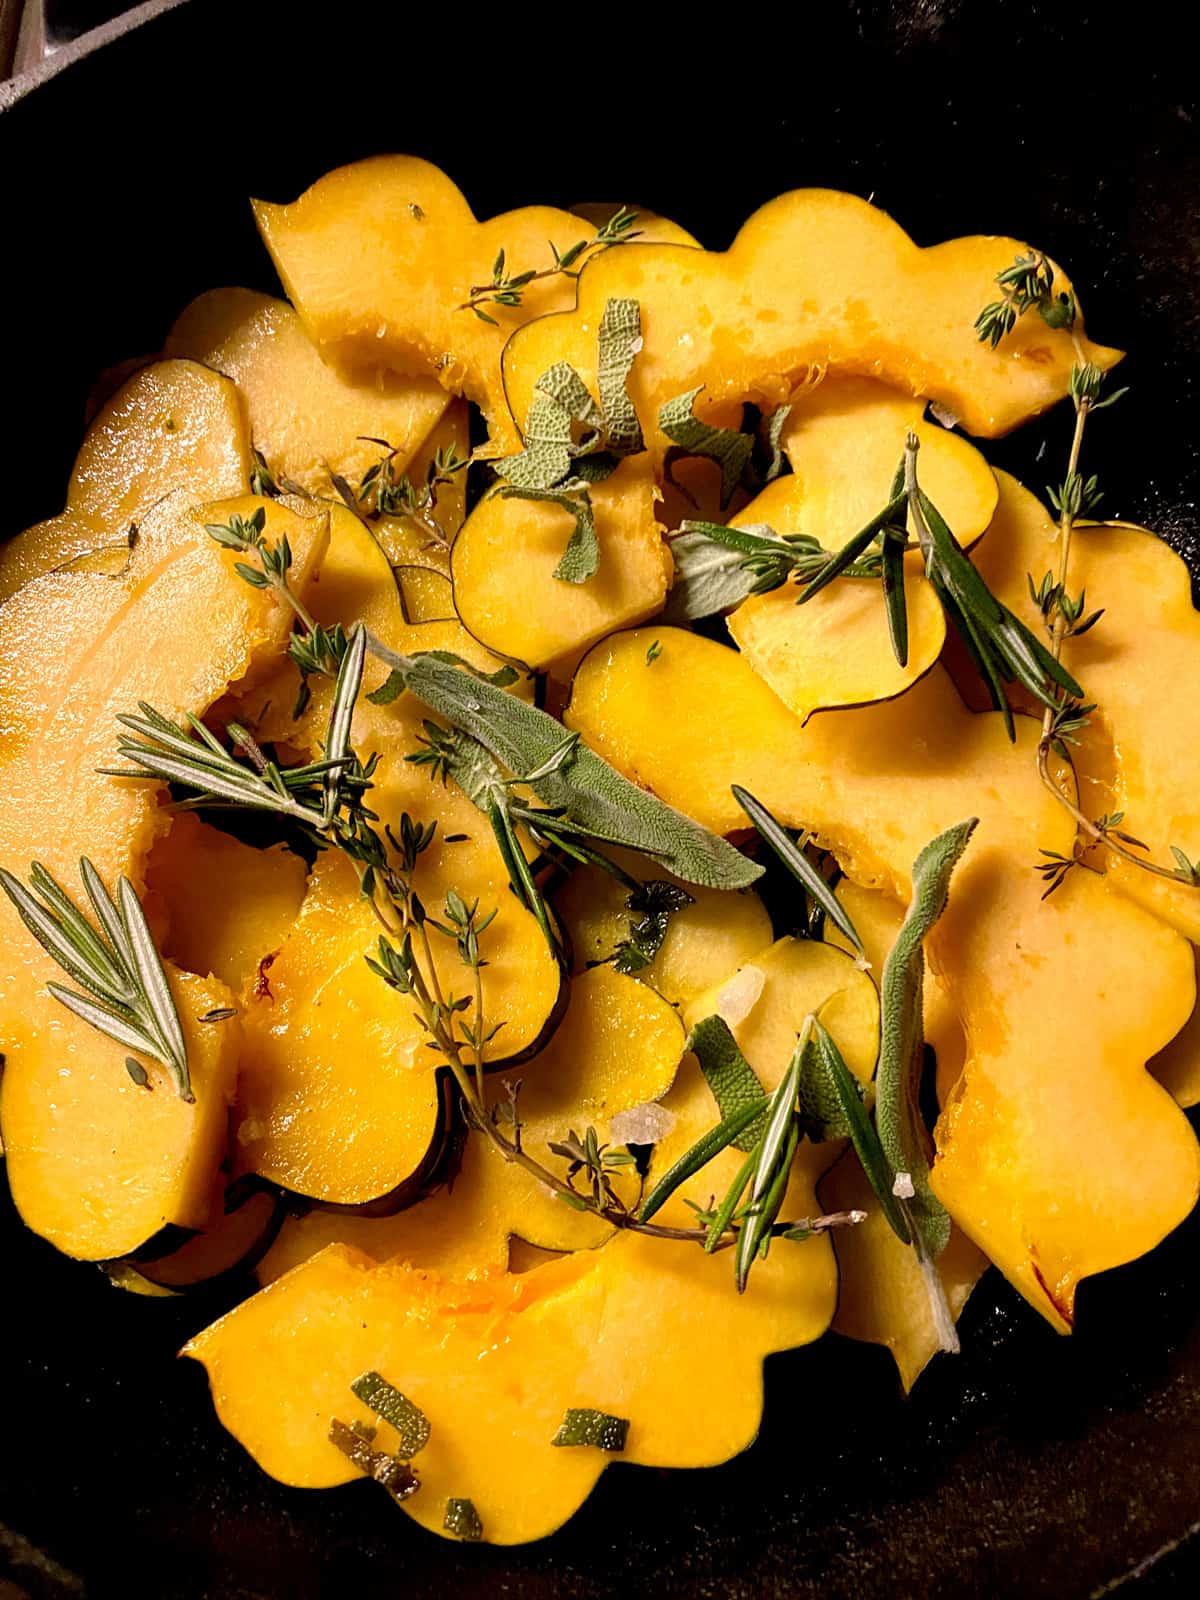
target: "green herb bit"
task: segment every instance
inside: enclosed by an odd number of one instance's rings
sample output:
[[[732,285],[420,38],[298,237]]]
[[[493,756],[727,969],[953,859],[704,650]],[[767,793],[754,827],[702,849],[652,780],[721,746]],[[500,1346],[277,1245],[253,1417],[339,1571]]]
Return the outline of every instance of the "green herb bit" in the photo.
[[[768,1097],[757,1075],[743,1054],[727,1023],[717,1014],[697,1022],[688,1034],[684,1049],[695,1055],[725,1122],[737,1121],[748,1107],[754,1114],[744,1125],[737,1128],[731,1140],[736,1148],[747,1152],[753,1148],[766,1130],[768,1105]]]
[[[480,1542],[483,1538],[483,1524],[474,1503],[468,1498],[452,1498],[447,1499],[443,1526],[446,1531],[464,1542]]]
[[[919,1087],[924,1064],[923,986],[925,970],[923,942],[946,908],[952,874],[968,845],[979,819],[972,818],[943,832],[922,849],[913,866],[913,896],[900,930],[884,966],[881,984],[881,1040],[876,1082],[876,1120],[880,1143],[894,1175],[909,1174],[914,1192],[906,1213],[915,1232],[919,1255],[934,1259],[948,1242],[951,1220],[929,1186],[928,1141],[919,1107]]]
[[[551,1442],[556,1447],[593,1447],[612,1453],[624,1452],[629,1426],[629,1420],[598,1410],[587,1408],[567,1408],[563,1421]]]
[[[252,446],[252,468],[250,478],[250,492],[254,495],[267,498],[278,498],[281,492],[280,488],[271,472],[264,455],[257,447]]]
[[[660,640],[655,639],[647,649],[645,658],[647,665],[651,665],[663,654],[663,647]]]
[[[754,826],[759,835],[821,911],[851,942],[861,959],[865,959],[865,947],[849,915],[839,901],[833,888],[787,831],[757,799],[740,785],[732,785],[733,796]]]
[[[1000,297],[983,308],[976,319],[975,328],[980,340],[995,349],[1029,310],[1035,309],[1049,328],[1072,330],[1076,319],[1076,305],[1073,292],[1053,293],[1054,271],[1047,258],[1039,252],[1018,255],[1012,264],[998,273],[995,280],[1001,291]]]
[[[408,1461],[426,1445],[430,1435],[430,1425],[424,1413],[409,1399],[375,1371],[368,1371],[350,1385],[352,1391],[361,1402],[395,1429],[399,1437],[396,1455]]]
[[[693,896],[680,886],[665,880],[652,880],[641,885],[627,896],[626,907],[632,914],[628,936],[618,944],[611,959],[617,972],[632,974],[647,968],[660,952],[668,931],[670,917],[695,903]]]
[[[399,1504],[410,1497],[421,1487],[418,1475],[408,1462],[389,1454],[373,1450],[369,1441],[352,1427],[335,1418],[330,1424],[329,1439],[363,1474],[381,1485]]]
[[[87,919],[45,867],[35,862],[30,869],[31,892],[10,872],[0,869],[0,884],[29,932],[86,994],[49,981],[47,990],[63,1005],[102,1034],[160,1063],[169,1073],[182,1100],[193,1102],[186,1042],[166,973],[141,905],[129,879],[119,878],[117,900],[112,899],[89,858],[80,860],[81,878],[98,927]]]
[[[751,1195],[734,1247],[735,1281],[739,1294],[745,1291],[753,1263],[768,1252],[774,1225],[785,1197],[793,1160],[801,1137],[797,1106],[801,1067],[815,1018],[810,1015],[805,1020],[789,1065],[766,1107],[766,1128],[755,1151],[750,1183]]]
[[[658,428],[672,443],[663,460],[664,477],[678,488],[673,469],[676,462],[687,457],[699,457],[713,461],[721,472],[721,506],[726,507],[742,480],[754,450],[754,437],[749,434],[708,424],[695,415],[694,405],[705,386],[701,385],[664,403],[658,413]]]
[[[472,311],[482,322],[497,326],[497,319],[483,309],[489,304],[514,309],[522,304],[524,292],[530,283],[561,275],[574,279],[590,256],[640,237],[640,230],[633,229],[639,213],[622,206],[588,239],[581,239],[562,252],[550,241],[551,265],[543,269],[526,269],[513,274],[507,271],[507,252],[502,247],[494,260],[491,281],[486,284],[471,286],[468,298],[456,309]]]

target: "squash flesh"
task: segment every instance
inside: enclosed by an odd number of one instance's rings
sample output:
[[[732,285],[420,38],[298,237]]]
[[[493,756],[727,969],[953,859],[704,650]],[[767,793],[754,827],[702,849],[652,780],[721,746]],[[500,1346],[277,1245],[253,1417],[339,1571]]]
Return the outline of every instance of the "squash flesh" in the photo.
[[[0,859],[20,873],[32,856],[77,894],[79,855],[88,855],[110,888],[122,873],[141,883],[146,853],[168,822],[155,785],[103,777],[95,769],[113,761],[118,715],[145,698],[168,714],[204,710],[256,659],[279,649],[291,619],[267,592],[250,589],[201,526],[224,507],[188,515],[169,505],[148,519],[137,559],[124,579],[52,573],[33,581],[0,610],[0,720],[7,731],[0,759]],[[10,1187],[25,1221],[67,1253],[94,1259],[127,1255],[166,1221],[189,1226],[204,1217],[215,1168],[223,1152],[226,1114],[237,1063],[234,1031],[195,1027],[194,1016],[230,1001],[222,984],[174,974],[185,1031],[192,1029],[197,1104],[182,1103],[158,1075],[152,1096],[136,1089],[123,1066],[125,1051],[65,1012],[43,986],[60,972],[4,907],[12,937],[0,985],[0,1023],[7,1058],[0,1099]],[[302,523],[277,506],[268,508],[268,527],[288,530],[301,576],[323,553],[324,523]],[[173,648],[147,653],[144,639],[156,630],[170,633]]]
[[[453,552],[454,602],[463,624],[497,653],[567,676],[584,649],[614,630],[643,620],[662,609],[674,566],[655,515],[655,485],[647,456],[625,459],[610,478],[590,489],[600,561],[595,575],[583,584],[570,584],[553,576],[575,527],[572,513],[562,506],[493,494],[480,503],[466,522]]]
[[[1038,782],[1034,759],[1038,727],[1022,718],[1015,749],[1007,743],[998,715],[971,715],[936,671],[888,705],[824,714],[803,728],[736,655],[698,637],[663,629],[652,698],[643,684],[648,629],[607,640],[586,658],[575,680],[567,721],[616,766],[710,827],[728,832],[742,824],[728,785],[742,782],[786,824],[810,827],[856,880],[907,898],[910,862],[935,833],[973,813],[982,819],[929,952],[967,1031],[968,1062],[957,1092],[938,1126],[934,1187],[954,1218],[1055,1327],[1068,1326],[1078,1279],[1143,1254],[1192,1209],[1200,1182],[1196,1137],[1143,1066],[1183,1025],[1192,1007],[1194,974],[1189,950],[1179,937],[1085,872],[1047,902],[1031,866],[1040,848],[1071,850],[1072,824]],[[1132,1144],[1157,1151],[1153,1181],[1131,1171],[1124,1153]],[[1077,1062],[1076,1071],[1048,1075],[1045,1061]],[[1119,989],[1139,999],[1133,1017]],[[1089,1017],[1087,1027],[1075,1034],[1075,1013]],[[1071,1017],[1064,1016],[1061,995],[1072,994]]]
[[[649,861],[624,850],[611,850],[612,858],[635,876],[647,881],[658,877],[687,889],[694,903],[671,915],[662,947],[651,962],[632,976],[656,989],[670,1004],[683,1008],[771,942],[770,915],[753,891],[729,893],[681,883]],[[554,907],[570,940],[576,974],[595,963],[609,960],[618,944],[628,937],[632,914],[626,906],[628,890],[608,872],[580,865],[554,897]]]
[[[249,446],[236,391],[228,379],[186,360],[168,360],[140,370],[111,398],[90,425],[74,465],[64,512],[0,544],[0,603],[29,581],[103,545],[120,542],[154,505],[176,490],[187,490],[194,504],[244,492],[250,480]]]
[[[1049,329],[1037,316],[1024,318],[997,352],[980,343],[972,324],[998,273],[1025,247],[1010,239],[972,236],[922,250],[887,215],[854,196],[814,188],[782,195],[754,213],[725,253],[687,251],[668,245],[620,248],[592,259],[580,274],[578,306],[525,323],[504,348],[503,375],[511,415],[523,424],[539,377],[557,360],[566,360],[591,385],[595,380],[595,329],[607,298],[632,297],[641,304],[644,344],[633,368],[629,389],[647,437],[665,447],[656,419],[663,403],[703,383],[705,404],[738,399],[773,408],[815,367],[874,377],[947,406],[974,435],[1000,436],[1064,397],[1075,354],[1069,333]],[[1080,332],[1083,358],[1107,371],[1120,354],[1088,342]],[[1056,289],[1069,290],[1069,281],[1056,269]]]
[[[1091,817],[1121,809],[1125,813],[1124,828],[1146,843],[1150,860],[1173,866],[1170,845],[1177,844],[1193,859],[1200,854],[1200,800],[1188,764],[1176,755],[1200,741],[1200,713],[1194,695],[1163,692],[1170,686],[1193,684],[1200,664],[1200,616],[1192,605],[1190,574],[1182,559],[1153,533],[1123,524],[1077,525],[1072,537],[1068,588],[1073,595],[1086,589],[1088,611],[1106,609],[1097,627],[1065,644],[1064,660],[1097,707],[1077,754],[1081,808]],[[979,556],[979,567],[992,589],[1022,618],[1037,628],[1041,620],[1028,594],[1027,571],[1038,581],[1047,569],[1058,575],[1057,529],[1038,500],[1010,476],[1000,473],[1001,498],[994,529]],[[1095,859],[1112,884],[1200,943],[1200,889],[1157,878],[1104,852]]]
[[[519,307],[488,305],[493,326],[462,307],[476,285],[489,283],[498,250],[505,250],[509,272],[549,264],[548,239],[564,248],[587,232],[579,218],[551,207],[526,207],[483,222],[476,221],[463,195],[443,172],[416,157],[392,156],[371,158],[327,173],[289,206],[254,201],[256,222],[291,300],[320,351],[349,369],[427,376],[482,406],[498,453],[521,448],[504,405],[499,359],[507,335],[528,319],[573,303],[574,280],[560,275],[526,285]],[[355,239],[353,252],[342,248],[347,237]]]
[[[212,290],[201,295],[182,312],[169,333],[164,347],[169,355],[187,357],[223,373],[236,384],[246,410],[250,435],[277,481],[287,477],[312,494],[332,494],[331,474],[338,473],[355,487],[383,450],[362,436],[385,438],[397,451],[395,470],[401,473],[446,411],[446,392],[430,379],[377,379],[355,382],[323,362],[292,307],[273,297],[237,288]]]
[[[236,993],[255,975],[261,958],[278,949],[301,907],[308,872],[302,859],[279,845],[259,851],[203,823],[194,813],[180,812],[172,817],[169,833],[157,840],[146,862],[147,888],[170,922],[160,946],[161,952],[183,970],[215,976]]]

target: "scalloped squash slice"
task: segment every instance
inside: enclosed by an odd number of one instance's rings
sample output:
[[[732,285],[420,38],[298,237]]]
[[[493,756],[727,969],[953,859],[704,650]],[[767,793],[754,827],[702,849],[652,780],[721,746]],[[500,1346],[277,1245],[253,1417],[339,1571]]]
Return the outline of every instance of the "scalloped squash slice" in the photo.
[[[0,862],[22,876],[33,858],[78,895],[78,857],[88,855],[111,890],[122,873],[140,883],[147,851],[170,822],[156,785],[101,776],[96,769],[114,762],[118,715],[146,699],[167,714],[202,713],[257,661],[278,653],[291,627],[290,612],[267,591],[252,589],[233,572],[234,560],[203,531],[202,523],[227,513],[228,504],[191,513],[166,505],[148,518],[135,560],[125,578],[53,573],[31,581],[0,610],[0,721],[7,732],[0,753]],[[152,1093],[138,1088],[124,1068],[125,1051],[64,1010],[44,986],[61,973],[5,905],[0,909],[9,955],[0,978],[0,1032],[7,1061],[0,1089],[0,1116],[12,1195],[26,1223],[68,1254],[95,1259],[127,1255],[166,1224],[202,1225],[225,1139],[238,1055],[236,1024],[198,1026],[196,1017],[231,1000],[221,983],[177,974],[172,978],[189,1047],[196,1102],[182,1102],[157,1068],[150,1066]],[[327,530],[323,519],[302,520],[267,502],[268,532],[288,532],[300,577],[321,557]],[[147,638],[169,639],[169,648],[147,649]],[[232,505],[249,512],[258,502],[238,500]]]
[[[672,560],[656,516],[655,483],[647,455],[622,461],[612,476],[590,489],[600,558],[596,574],[583,584],[569,583],[554,576],[574,529],[574,517],[564,506],[495,494],[482,501],[467,520],[454,547],[452,562],[455,607],[464,625],[489,648],[539,669],[548,668],[568,674],[585,648],[615,630],[646,619],[661,610],[671,580]]]
[[[286,477],[312,493],[332,494],[331,473],[341,474],[354,486],[380,455],[380,447],[360,436],[375,435],[396,449],[395,470],[401,473],[441,418],[449,398],[432,378],[373,378],[355,381],[323,362],[294,309],[281,300],[249,290],[230,288],[207,291],[185,308],[166,337],[167,354],[186,357],[219,371],[235,382],[245,408],[252,443],[260,450],[277,482]]]
[[[1072,596],[1085,589],[1088,612],[1104,607],[1104,617],[1084,635],[1065,642],[1064,661],[1096,706],[1076,754],[1081,808],[1091,817],[1123,810],[1125,829],[1146,843],[1149,859],[1173,868],[1172,844],[1193,860],[1200,857],[1200,794],[1189,761],[1180,755],[1200,746],[1200,705],[1192,689],[1200,672],[1200,614],[1193,607],[1190,575],[1183,559],[1153,532],[1126,524],[1077,525],[1072,538],[1068,587]],[[979,569],[995,592],[1021,617],[1039,628],[1042,621],[1028,594],[1027,572],[1038,582],[1046,570],[1059,571],[1058,531],[1041,502],[1009,475],[1000,473],[1001,497],[994,529],[978,559]],[[1155,877],[1103,851],[1095,861],[1114,885],[1194,940],[1200,942],[1200,888]]]
[[[1185,1024],[1195,998],[1191,951],[1177,934],[1085,872],[1047,901],[1034,868],[1039,849],[1071,850],[1072,822],[1039,784],[1034,757],[1039,726],[1021,718],[1015,748],[1007,742],[999,715],[970,714],[939,671],[887,705],[824,714],[803,727],[736,654],[696,635],[663,629],[661,656],[646,665],[651,630],[632,630],[592,650],[577,673],[566,720],[619,769],[710,827],[730,831],[744,822],[728,786],[741,782],[787,825],[811,828],[856,879],[907,897],[911,861],[933,835],[972,814],[981,820],[929,954],[967,1031],[967,1065],[938,1126],[934,1187],[954,1218],[1056,1328],[1069,1326],[1078,1279],[1144,1254],[1189,1212],[1200,1186],[1200,1156],[1192,1129],[1144,1066]],[[1156,1152],[1153,1174],[1131,1169],[1126,1153],[1133,1144]]]
[[[684,884],[648,859],[625,850],[613,849],[610,854],[625,870],[643,881],[663,880],[687,891],[693,902],[670,915],[664,940],[653,960],[632,975],[652,986],[673,1006],[685,1007],[772,941],[772,925],[764,904],[752,890],[728,892]],[[628,889],[608,872],[580,864],[554,897],[554,906],[570,942],[576,973],[611,959],[618,945],[630,937],[630,924],[638,915],[627,907]]]
[[[661,405],[703,383],[706,403],[747,400],[769,409],[780,404],[813,367],[880,378],[898,388],[942,403],[974,434],[998,437],[1064,397],[1075,354],[1070,335],[1031,316],[1021,321],[999,351],[980,344],[973,323],[999,272],[1025,247],[1011,238],[975,236],[921,249],[885,213],[854,196],[821,188],[785,193],[750,217],[727,252],[694,252],[667,245],[618,248],[597,256],[581,272],[577,306],[526,323],[504,347],[503,380],[512,417],[523,426],[538,379],[557,361],[568,361],[588,384],[595,386],[595,330],[607,299],[628,296],[640,302],[644,342],[628,386],[648,440],[661,440],[656,419]],[[1120,353],[1090,343],[1081,336],[1082,359],[1108,370]],[[1069,291],[1069,281],[1055,269],[1055,290]]]
[[[91,423],[75,461],[64,512],[0,544],[0,603],[31,579],[105,546],[112,546],[118,571],[128,551],[130,525],[139,523],[152,507],[176,490],[188,491],[192,505],[246,492],[251,467],[249,444],[236,390],[229,380],[190,361],[169,360],[141,369],[120,388]]]
[[[253,202],[257,224],[289,297],[321,352],[349,369],[370,372],[382,369],[430,378],[481,406],[489,425],[489,449],[500,455],[522,448],[506,406],[500,372],[501,351],[508,336],[526,321],[575,304],[575,279],[560,273],[526,283],[515,307],[487,300],[484,319],[465,307],[476,287],[490,285],[497,262],[506,276],[552,267],[554,246],[563,252],[590,234],[578,215],[546,206],[523,207],[480,223],[452,179],[429,163],[411,156],[378,156],[327,173],[290,205]],[[636,224],[646,239],[669,239],[677,250],[691,237],[663,218]]]
[[[236,1165],[308,1197],[345,1206],[409,1197],[430,1174],[441,1146],[444,1065],[427,1044],[409,999],[388,989],[365,963],[382,931],[345,856],[329,851],[317,859],[299,918],[246,1003],[246,1043],[237,1097]],[[432,916],[439,916],[450,888],[496,912],[487,934],[487,961],[481,976],[487,1026],[503,1025],[486,1051],[490,1066],[510,1065],[536,1052],[557,1023],[566,997],[561,970],[533,916],[517,902],[488,822],[455,785],[431,782],[428,770],[403,759],[419,746],[425,710],[407,693],[386,707],[359,701],[351,733],[360,757],[380,756],[368,802],[382,825],[398,830],[402,813],[437,825],[436,836],[417,864],[414,886]],[[434,934],[432,948],[444,992],[461,992],[462,976],[453,944]]]
[[[924,404],[868,379],[833,377],[805,391],[793,401],[781,442],[794,471],[770,484],[731,521],[739,527],[765,523],[778,533],[810,535],[829,551],[838,550],[887,504],[908,431],[916,432],[921,444],[922,483],[961,545],[972,546],[986,530],[996,506],[997,486],[989,464],[964,440],[922,419]],[[881,584],[839,578],[800,607],[793,583],[746,600],[728,619],[729,633],[755,669],[801,719],[822,708],[875,702],[902,692],[937,661],[945,640],[944,612],[924,577],[922,558],[916,550],[906,558],[907,662],[901,667],[891,645]]]

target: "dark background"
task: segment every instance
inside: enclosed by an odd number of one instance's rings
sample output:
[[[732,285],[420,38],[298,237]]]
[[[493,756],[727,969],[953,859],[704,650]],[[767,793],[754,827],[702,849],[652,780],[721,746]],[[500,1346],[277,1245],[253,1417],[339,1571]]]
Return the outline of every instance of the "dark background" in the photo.
[[[245,204],[249,192],[286,201],[335,163],[396,147],[443,163],[482,214],[532,200],[625,199],[664,211],[719,247],[751,208],[784,188],[815,182],[873,195],[923,243],[976,230],[1027,236],[1071,267],[1093,334],[1134,352],[1122,372],[1134,391],[1089,432],[1090,462],[1108,485],[1108,512],[1145,520],[1195,555],[1200,137],[1191,43],[1166,6],[1140,5],[1110,19],[1107,8],[984,3],[827,4],[654,18],[592,7],[535,15],[494,8],[482,16],[344,1],[316,12],[255,1],[195,0],[48,83],[0,117],[6,476],[0,534],[59,509],[90,380],[106,364],[156,347],[175,312],[198,290],[228,281],[275,287]],[[1200,1223],[1194,1217],[1150,1260],[1082,1287],[1079,1334],[1061,1341],[993,1273],[963,1317],[964,1357],[937,1362],[905,1403],[886,1353],[833,1340],[769,1363],[766,1424],[750,1455],[712,1472],[667,1474],[618,1465],[568,1528],[536,1547],[499,1551],[447,1545],[415,1530],[366,1483],[317,1496],[269,1482],[215,1424],[200,1369],[172,1355],[214,1304],[130,1299],[23,1233],[6,1208],[0,1216],[0,1596],[268,1597],[497,1595],[719,1597],[1090,1596],[1121,1582],[1140,1599],[1197,1589],[1195,1546],[1166,1551],[1200,1522]],[[1065,457],[1070,419],[1058,413],[987,452],[1040,487]]]

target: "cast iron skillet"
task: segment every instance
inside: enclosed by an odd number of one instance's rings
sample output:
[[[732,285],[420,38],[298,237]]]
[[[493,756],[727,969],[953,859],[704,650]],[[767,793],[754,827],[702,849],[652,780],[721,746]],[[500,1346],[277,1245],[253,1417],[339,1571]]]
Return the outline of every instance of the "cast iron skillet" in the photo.
[[[1195,309],[1199,148],[1184,40],[1146,4],[1118,27],[1062,7],[1031,17],[1025,4],[908,3],[735,12],[700,38],[685,11],[665,35],[596,6],[558,12],[539,29],[517,9],[504,24],[417,6],[379,8],[341,0],[313,24],[305,7],[193,0],[76,64],[0,116],[6,468],[0,533],[58,509],[90,379],[109,362],[155,348],[175,311],[200,289],[223,283],[275,286],[249,220],[248,193],[289,200],[326,167],[379,150],[412,150],[445,164],[483,215],[528,200],[629,199],[665,211],[718,245],[751,208],[782,189],[815,182],[873,194],[923,242],[987,228],[1033,239],[1071,266],[1096,336],[1134,350],[1124,374],[1134,391],[1092,435],[1112,512],[1150,522],[1193,558],[1200,465],[1195,429],[1200,330]],[[22,1232],[5,1200],[0,1223],[0,1595],[300,1599],[328,1595],[715,1596],[1092,1596],[1124,1581],[1141,1597],[1172,1592],[1200,1572],[1189,1537],[1200,1517],[1200,1221],[1189,1221],[1151,1259],[1083,1286],[1078,1335],[1060,1340],[992,1273],[963,1318],[963,1358],[938,1361],[904,1403],[885,1353],[833,1340],[768,1364],[765,1428],[750,1454],[715,1471],[668,1474],[618,1465],[567,1528],[537,1546],[507,1551],[449,1545],[420,1533],[365,1483],[323,1495],[287,1490],[266,1479],[215,1423],[201,1370],[172,1353],[219,1305],[130,1299]],[[1039,486],[1061,471],[1069,420],[1058,413],[987,452]]]

